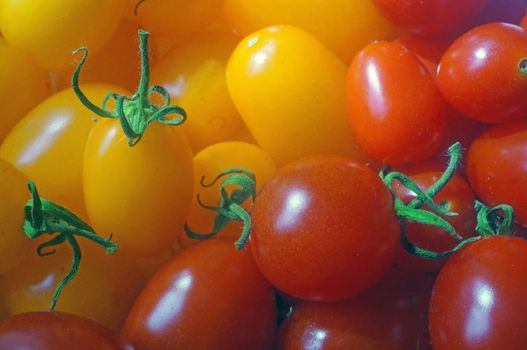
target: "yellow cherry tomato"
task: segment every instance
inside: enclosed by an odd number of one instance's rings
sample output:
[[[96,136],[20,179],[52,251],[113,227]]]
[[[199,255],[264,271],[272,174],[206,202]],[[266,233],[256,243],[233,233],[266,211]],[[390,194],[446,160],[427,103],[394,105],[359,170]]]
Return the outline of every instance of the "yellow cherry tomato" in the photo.
[[[79,101],[71,89],[67,89],[49,97],[36,107],[19,122],[8,135],[0,147],[0,157],[6,160],[14,165],[38,185],[41,195],[69,209],[82,217],[86,217],[83,197],[82,182],[82,171],[85,143],[92,128],[96,123],[96,115],[84,107]],[[108,91],[127,93],[123,89],[109,85],[89,84],[83,87],[88,96],[95,101],[101,101]]]
[[[127,16],[136,16],[139,23],[148,31],[155,35],[160,35],[168,37],[186,37],[203,29],[219,15],[224,0],[154,0],[128,0]]]
[[[7,41],[11,44],[27,52],[40,65],[50,70],[64,70],[73,60],[71,52],[81,46],[89,46],[93,53],[101,49],[110,38],[123,14],[125,0],[1,0],[0,5],[0,29]]]
[[[216,212],[204,208],[199,204],[196,196],[199,194],[202,203],[212,206],[218,206],[220,199],[220,193],[219,189],[221,181],[210,187],[204,188],[200,184],[203,176],[205,184],[210,183],[217,176],[224,171],[233,168],[242,168],[253,172],[256,178],[256,192],[276,173],[276,166],[271,156],[256,145],[244,142],[230,141],[211,145],[199,152],[194,158],[194,196],[187,222],[188,228],[197,233],[208,233],[212,231]],[[233,221],[218,234],[222,237],[238,238],[242,230],[242,223]],[[185,232],[181,232],[181,244],[186,247],[198,241],[187,236]]]
[[[18,264],[27,256],[31,246],[31,241],[23,234],[22,225],[24,221],[24,207],[29,197],[27,189],[27,178],[11,164],[1,159],[0,160],[0,242],[0,274],[10,270]]]
[[[165,87],[173,99],[173,102],[184,107],[189,116],[182,127],[189,139],[193,150],[197,151],[211,144],[226,140],[242,127],[242,122],[227,91],[225,73],[227,61],[238,41],[232,34],[221,32],[206,32],[187,40],[174,48],[154,68],[152,73],[154,82]]]
[[[393,26],[381,16],[371,2],[366,0],[275,0],[225,0],[223,11],[227,19],[240,35],[247,35],[261,28],[278,24],[286,24],[298,26],[306,30],[316,37],[348,64],[356,52],[373,40],[392,39],[397,35]],[[317,70],[316,65],[310,70]]]
[[[49,78],[47,73],[33,63],[18,50],[6,43],[4,39],[0,37],[0,105],[2,109],[0,120],[0,142],[20,119],[50,93]]]
[[[344,91],[347,68],[343,62],[311,35],[304,30],[291,26],[273,26],[259,31],[243,39],[230,57],[227,67],[227,84],[230,95],[236,107],[251,133],[260,146],[270,154],[280,165],[307,155],[325,153],[332,153],[358,157],[360,152],[352,137],[346,114]]]

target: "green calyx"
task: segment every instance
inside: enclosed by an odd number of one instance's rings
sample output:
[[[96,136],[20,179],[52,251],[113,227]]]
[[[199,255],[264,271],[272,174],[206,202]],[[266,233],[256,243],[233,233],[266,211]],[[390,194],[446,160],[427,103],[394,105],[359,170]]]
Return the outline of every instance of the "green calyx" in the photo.
[[[523,58],[519,63],[519,68],[522,73],[527,74],[527,58]]]
[[[79,78],[80,72],[86,61],[88,54],[88,50],[85,46],[78,49],[72,53],[82,52],[83,55],[74,72],[72,79],[72,87],[75,93],[83,105],[99,116],[106,118],[115,118],[119,119],[122,129],[126,136],[130,146],[134,146],[141,138],[149,124],[155,121],[163,124],[172,125],[181,125],[186,119],[186,113],[181,107],[170,105],[170,96],[168,92],[164,87],[157,85],[149,86],[150,72],[148,45],[149,33],[139,30],[139,41],[141,57],[141,76],[138,88],[135,94],[130,97],[124,96],[111,92],[107,94],[102,103],[101,108],[92,103],[82,91],[79,86]],[[149,100],[153,93],[160,94],[164,100],[164,104],[160,107]],[[106,108],[107,104],[110,100],[114,100],[116,105],[114,109],[110,111]],[[174,118],[169,118],[169,115],[178,115]]]
[[[72,266],[69,272],[57,285],[51,304],[51,310],[54,310],[62,290],[67,283],[75,277],[81,260],[81,250],[75,237],[82,237],[90,240],[105,249],[108,254],[114,254],[118,248],[117,244],[110,241],[112,236],[105,238],[98,236],[93,229],[77,216],[68,210],[48,200],[41,198],[38,193],[36,186],[33,182],[29,182],[28,187],[32,197],[27,203],[24,208],[25,217],[23,227],[24,232],[28,238],[33,239],[40,237],[43,233],[54,235],[51,239],[39,245],[36,252],[40,256],[46,256],[54,254],[55,250],[47,250],[50,248],[66,242],[72,247],[73,253],[73,261]]]
[[[251,220],[250,215],[241,205],[250,198],[253,202],[256,197],[256,180],[254,174],[247,170],[240,168],[232,168],[221,173],[209,184],[204,184],[204,177],[201,178],[201,186],[205,188],[210,187],[217,183],[220,179],[225,178],[220,186],[220,202],[218,206],[211,206],[205,204],[201,201],[199,193],[197,196],[198,203],[204,208],[215,211],[217,214],[212,231],[208,233],[197,233],[192,231],[186,223],[184,229],[187,235],[192,239],[201,240],[213,237],[232,221],[241,221],[243,224],[243,229],[239,239],[235,243],[235,247],[240,250],[244,248],[250,232],[251,226]],[[229,193],[227,189],[228,185],[234,185],[239,187]]]

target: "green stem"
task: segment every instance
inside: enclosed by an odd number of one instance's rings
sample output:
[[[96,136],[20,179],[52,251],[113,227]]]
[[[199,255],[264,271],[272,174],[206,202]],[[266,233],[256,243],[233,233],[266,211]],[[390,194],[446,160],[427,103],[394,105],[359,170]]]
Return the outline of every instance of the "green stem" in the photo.
[[[482,237],[496,235],[513,235],[512,227],[514,223],[514,209],[509,205],[503,204],[490,208],[485,205],[476,199],[474,207],[477,212],[477,223],[476,230]]]

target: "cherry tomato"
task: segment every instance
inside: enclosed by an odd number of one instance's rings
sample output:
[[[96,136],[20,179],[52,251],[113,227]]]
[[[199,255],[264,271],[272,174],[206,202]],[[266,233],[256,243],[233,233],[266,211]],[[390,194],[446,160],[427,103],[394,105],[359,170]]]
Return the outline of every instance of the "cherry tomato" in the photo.
[[[478,241],[467,246],[449,258],[439,275],[434,286],[430,303],[429,326],[434,350],[447,350],[498,349],[517,350],[524,349],[527,342],[527,334],[525,330],[527,301],[524,296],[527,292],[527,241],[516,237],[492,236]]]
[[[209,145],[226,140],[238,130],[243,124],[235,108],[227,91],[225,73],[227,61],[238,41],[236,37],[229,33],[209,31],[188,39],[175,47],[154,67],[152,74],[154,82],[163,86],[167,89],[173,99],[173,103],[183,106],[190,116],[182,127],[189,139],[192,149],[196,152]]]
[[[527,117],[527,73],[521,71],[522,67],[527,66],[527,32],[518,26],[502,23],[492,23],[475,28],[464,34],[451,45],[442,58],[437,72],[437,83],[445,99],[456,109],[467,116],[488,123],[499,123]]]
[[[227,85],[232,99],[243,120],[259,145],[272,156],[277,163],[283,164],[307,155],[329,153],[358,156],[359,151],[352,138],[346,118],[344,91],[346,68],[342,62],[311,35],[303,30],[292,26],[276,26],[263,29],[245,38],[234,51],[229,60],[227,67]]]
[[[468,153],[467,166],[467,174],[470,184],[477,196],[488,205],[492,206],[504,203],[511,205],[514,209],[516,221],[523,225],[527,225],[527,187],[527,177],[524,166],[527,162],[527,121],[512,122],[490,128],[481,134],[471,145]]]
[[[369,45],[359,52],[351,64],[348,73],[346,92],[350,125],[358,142],[373,159],[384,164],[398,165],[404,163],[421,161],[431,156],[436,151],[443,141],[445,125],[445,108],[440,94],[432,78],[416,56],[399,44],[386,42],[378,42]]]
[[[389,193],[375,172],[358,162],[339,156],[314,156],[296,161],[284,167],[266,184],[257,197],[252,212],[252,230],[250,244],[255,261],[266,278],[278,289],[299,299],[319,301],[334,301],[349,298],[365,290],[378,281],[392,263],[398,239],[398,227]]]
[[[110,39],[112,32],[116,29],[123,12],[125,0],[78,0],[74,1],[64,0],[3,0],[0,4],[0,30],[9,43],[29,53],[36,62],[43,67],[50,70],[64,70],[72,60],[71,52],[83,45],[90,47],[91,52],[97,52]]]
[[[307,0],[300,2],[292,0],[225,0],[223,11],[227,19],[240,35],[248,35],[257,30],[271,25],[284,24],[297,26],[309,32],[347,63],[351,61],[354,54],[370,41],[383,39],[390,40],[396,36],[396,30],[383,18],[369,1],[357,0],[334,0],[330,2],[322,0]],[[306,72],[314,73],[312,68]],[[317,67],[314,63],[313,67]]]
[[[138,297],[128,316],[122,332],[138,349],[146,350],[179,349],[270,349],[274,336],[276,320],[273,289],[261,275],[248,252],[235,250],[232,240],[211,239],[191,247],[172,259],[153,277]]]
[[[421,62],[427,69],[431,76],[435,78],[439,62],[443,54],[452,42],[452,39],[443,37],[437,38],[426,38],[410,34],[405,34],[395,40],[417,56]]]
[[[0,322],[0,349],[49,350],[77,349],[82,350],[96,349],[107,350],[133,350],[132,346],[120,336],[90,320],[69,314],[53,312],[33,312],[13,316]]]
[[[83,155],[87,138],[94,124],[97,116],[85,108],[77,99],[71,89],[66,89],[49,97],[36,107],[17,124],[5,139],[0,148],[0,157],[6,160],[14,165],[38,185],[42,196],[66,207],[82,217],[86,217],[86,211],[83,197],[82,180]],[[101,101],[108,91],[126,92],[120,88],[108,85],[94,84],[89,84],[83,87],[88,97],[96,101]]]

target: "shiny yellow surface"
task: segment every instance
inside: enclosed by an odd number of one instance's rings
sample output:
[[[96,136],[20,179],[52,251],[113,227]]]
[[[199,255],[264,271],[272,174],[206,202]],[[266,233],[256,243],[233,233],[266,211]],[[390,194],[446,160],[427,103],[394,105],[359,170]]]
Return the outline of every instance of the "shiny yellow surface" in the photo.
[[[145,256],[168,249],[175,240],[186,219],[191,202],[193,178],[192,163],[192,153],[183,132],[176,126],[168,126],[153,122],[147,129],[141,140],[133,147],[129,146],[118,120],[101,120],[93,129],[86,145],[84,161],[84,190],[86,207],[91,224],[100,235],[112,234],[115,242],[119,244],[121,253],[136,256]]]
[[[49,77],[47,73],[32,62],[14,47],[10,46],[0,36],[0,105],[2,109],[0,113],[0,143],[10,130],[21,118],[50,93],[50,88],[48,82]]]
[[[27,201],[30,197],[27,187],[27,180],[25,176],[10,164],[5,161],[0,159],[0,243],[0,273],[4,273],[17,265],[27,256],[31,246],[31,242],[24,234],[22,228],[24,217],[24,213],[23,209]]]
[[[87,46],[93,54],[104,46],[117,26],[123,13],[125,0],[2,0],[0,4],[0,30],[9,43],[27,52],[39,65],[50,70],[65,70],[73,60],[72,51],[82,46]]]
[[[227,84],[232,100],[251,133],[260,146],[270,154],[277,163],[283,164],[307,155],[326,153],[342,154],[356,157],[359,153],[348,125],[344,96],[347,68],[343,62],[306,31],[292,26],[276,26],[263,29],[243,39],[232,55],[227,66]]]
[[[67,89],[49,97],[36,107],[16,125],[0,146],[0,157],[6,160],[14,165],[36,183],[42,196],[59,204],[69,209],[82,217],[86,217],[82,193],[82,168],[85,143],[92,128],[95,124],[96,115],[81,104],[71,89]],[[98,84],[89,84],[82,87],[87,96],[98,104],[108,91],[114,91],[124,94],[128,92],[114,86]]]
[[[152,74],[152,81],[165,87],[173,98],[172,103],[180,105],[188,112],[188,118],[182,127],[188,137],[192,147],[195,152],[211,144],[226,140],[242,127],[242,122],[231,100],[226,87],[225,71],[228,58],[239,40],[231,34],[220,32],[206,32],[183,42],[172,49],[154,68]]]
[[[240,34],[244,36],[264,27],[272,25],[286,24],[300,27],[310,32],[348,64],[356,52],[372,40],[391,39],[396,36],[396,30],[378,12],[369,0],[230,0],[226,0],[223,11],[227,19]]]

